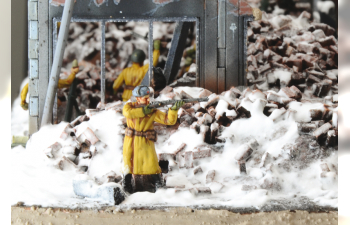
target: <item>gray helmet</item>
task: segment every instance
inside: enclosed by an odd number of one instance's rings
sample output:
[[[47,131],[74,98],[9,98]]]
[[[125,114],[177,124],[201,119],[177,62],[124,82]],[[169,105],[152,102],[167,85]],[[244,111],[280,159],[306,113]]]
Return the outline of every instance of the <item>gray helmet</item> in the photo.
[[[143,53],[145,52],[139,49],[135,49],[137,50],[134,50],[131,56],[131,61],[137,63],[141,63],[139,64],[143,63],[146,57],[145,53]]]
[[[150,90],[147,86],[141,85],[136,87],[135,88],[132,92],[133,96],[138,97],[142,97],[150,94]]]

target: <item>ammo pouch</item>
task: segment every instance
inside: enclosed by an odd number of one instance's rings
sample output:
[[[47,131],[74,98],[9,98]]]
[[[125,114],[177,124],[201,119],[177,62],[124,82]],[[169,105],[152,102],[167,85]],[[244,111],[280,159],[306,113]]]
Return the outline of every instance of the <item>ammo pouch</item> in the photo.
[[[128,127],[125,130],[125,135],[129,137],[140,136],[140,137],[144,137],[149,140],[155,142],[157,141],[157,134],[155,130],[141,131],[135,131],[135,130]]]

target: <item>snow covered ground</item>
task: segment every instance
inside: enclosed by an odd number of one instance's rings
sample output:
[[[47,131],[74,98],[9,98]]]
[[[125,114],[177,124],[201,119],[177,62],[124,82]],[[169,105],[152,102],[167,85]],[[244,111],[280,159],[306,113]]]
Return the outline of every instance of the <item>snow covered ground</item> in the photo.
[[[318,109],[324,111],[323,104],[308,102],[303,103],[295,101],[291,103],[288,111],[295,110],[294,117],[289,113],[280,114],[272,112],[270,116],[266,116],[263,112],[267,102],[266,95],[260,95],[255,92],[244,92],[239,99],[228,92],[221,95],[209,95],[210,100],[218,96],[220,100],[230,103],[237,101],[251,113],[251,117],[235,119],[228,127],[221,126],[219,136],[226,142],[208,145],[204,142],[203,135],[190,127],[181,127],[170,133],[160,132],[156,148],[157,154],[174,152],[182,143],[186,144],[184,152],[194,151],[196,147],[204,145],[212,150],[210,157],[193,159],[193,168],[180,167],[177,161],[169,161],[170,170],[167,176],[167,186],[177,186],[177,188],[160,189],[155,193],[141,192],[130,195],[120,205],[125,207],[138,205],[157,206],[180,206],[207,205],[226,206],[231,208],[246,207],[260,208],[272,200],[281,200],[286,201],[305,197],[317,205],[338,208],[337,165],[338,155],[334,148],[329,147],[323,148],[326,153],[306,161],[291,159],[290,149],[299,137],[297,122],[310,122],[312,118],[309,109]],[[88,175],[92,180],[101,180],[104,175],[112,171],[121,176],[122,161],[123,117],[119,106],[96,112],[89,119],[74,127],[75,137],[69,136],[65,140],[60,137],[68,124],[63,122],[57,125],[50,125],[33,134],[27,145],[26,149],[20,146],[11,150],[12,192],[11,203],[24,202],[25,205],[40,205],[44,207],[99,208],[109,204],[93,199],[83,199],[74,194],[72,183],[76,176],[82,174]],[[76,140],[87,128],[91,129],[100,141],[90,146],[91,158],[84,158],[82,154],[74,155]],[[256,140],[259,145],[253,148],[251,159],[246,162],[247,175],[241,173],[235,158],[250,140]],[[26,126],[24,114],[19,107],[14,107],[12,114],[17,116],[12,118],[12,134],[24,133],[21,129]],[[179,87],[174,89],[175,99],[180,97],[180,92],[184,91],[193,97],[199,97],[204,89],[196,88]],[[54,158],[47,158],[47,148],[56,142],[60,143],[61,149],[52,152]],[[198,194],[197,190],[204,187],[210,187],[211,194]],[[217,104],[216,111],[228,111],[227,104]],[[65,157],[73,161],[78,165],[72,165],[59,163]],[[214,179],[208,182],[207,173],[214,170],[215,174]],[[330,168],[321,176],[323,163]],[[194,170],[200,165],[202,172],[194,174]],[[166,94],[159,96],[156,100],[168,98]],[[88,166],[87,173],[82,170]],[[191,107],[198,109],[198,104]],[[205,103],[200,104],[205,108]]]

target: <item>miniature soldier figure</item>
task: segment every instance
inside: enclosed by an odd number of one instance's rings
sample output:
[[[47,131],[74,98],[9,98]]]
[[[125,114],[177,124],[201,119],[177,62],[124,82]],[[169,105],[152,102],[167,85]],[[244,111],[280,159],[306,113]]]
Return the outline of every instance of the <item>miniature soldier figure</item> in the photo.
[[[145,181],[145,178],[156,187],[161,185],[161,168],[159,167],[157,155],[155,150],[154,143],[157,139],[156,132],[153,128],[153,121],[167,125],[174,125],[177,120],[177,113],[179,109],[184,103],[184,101],[178,101],[165,113],[156,109],[149,108],[149,99],[150,89],[146,86],[141,85],[135,88],[132,93],[136,98],[137,102],[132,102],[126,103],[123,109],[123,114],[127,120],[127,127],[125,131],[125,136],[123,150],[123,172],[125,176],[123,182],[123,186],[125,191],[132,193],[133,189],[131,182],[133,176],[134,182],[138,179]],[[145,186],[142,190],[148,190]],[[136,191],[141,190],[136,187]]]
[[[115,93],[124,82],[125,84],[124,91],[122,97],[124,101],[128,101],[132,94],[132,92],[136,86],[140,85],[148,70],[149,64],[143,65],[143,61],[146,59],[146,55],[141,49],[135,49],[131,56],[132,66],[125,69],[119,74],[118,78],[114,82],[113,89]],[[156,66],[158,64],[160,44],[160,40],[155,40],[153,43],[154,52],[153,50],[153,66]]]
[[[146,57],[145,53],[139,49],[135,49],[131,56],[131,61],[133,62],[132,66],[125,69],[119,74],[118,78],[114,82],[113,89],[115,93],[124,82],[125,84],[124,91],[122,97],[124,101],[128,101],[132,95],[132,92],[136,86],[140,85],[149,68],[149,64],[143,65],[143,63]],[[153,66],[157,66],[160,53],[160,40],[155,40],[153,44],[154,44],[153,60]]]
[[[68,77],[67,79],[59,79],[58,83],[58,87],[59,89],[63,88],[67,88],[70,87],[70,86],[74,80],[76,75],[79,71],[79,68],[77,60],[74,60],[72,63],[71,73]],[[21,106],[24,110],[28,110],[28,104],[26,101],[26,99],[28,91],[28,84],[26,84],[23,88],[21,92]],[[60,102],[57,103],[60,104]],[[58,100],[59,102],[59,99]]]

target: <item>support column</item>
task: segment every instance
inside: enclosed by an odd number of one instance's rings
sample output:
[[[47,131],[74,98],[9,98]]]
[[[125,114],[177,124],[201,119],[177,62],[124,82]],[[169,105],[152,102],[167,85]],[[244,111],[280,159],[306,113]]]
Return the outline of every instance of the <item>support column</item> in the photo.
[[[29,75],[29,133],[30,135],[38,130],[39,106],[39,94],[38,90],[39,78],[39,65],[38,61],[39,55],[39,35],[38,8],[38,4],[39,4],[37,0],[28,0],[28,26],[29,30],[28,35],[28,56],[29,64],[28,62],[29,68],[28,67]]]
[[[218,34],[218,1],[212,0],[205,0],[205,40],[204,59],[205,64],[204,78],[204,87],[212,92],[217,93],[218,91],[218,67],[217,69],[218,61],[218,40],[217,42]]]
[[[225,82],[226,84],[226,31],[226,0],[218,0],[218,93],[225,91],[226,87]]]

